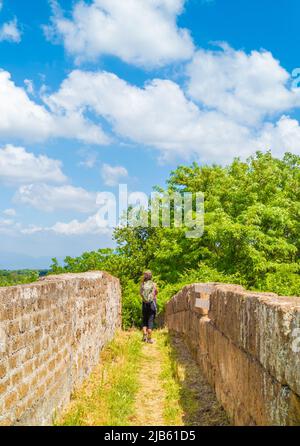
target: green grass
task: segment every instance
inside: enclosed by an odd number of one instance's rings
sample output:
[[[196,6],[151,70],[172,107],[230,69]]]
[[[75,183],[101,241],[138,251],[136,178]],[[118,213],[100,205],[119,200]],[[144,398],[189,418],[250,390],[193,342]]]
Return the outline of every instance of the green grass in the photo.
[[[155,331],[154,337],[157,343],[152,346],[146,346],[141,341],[141,333],[134,330],[126,332],[120,332],[112,343],[102,351],[100,364],[80,388],[76,391],[68,408],[53,424],[60,426],[120,426],[145,425],[152,420],[168,426],[227,425],[228,421],[226,415],[218,403],[212,390],[203,378],[196,364],[183,341],[170,335],[166,330]],[[136,403],[144,404],[145,388],[147,401],[151,403],[147,410]],[[154,385],[147,386],[147,379],[151,379],[151,372],[155,380]],[[159,420],[155,417],[149,417],[148,409],[155,415],[159,414]],[[141,377],[146,379],[144,387]]]
[[[180,402],[180,395],[181,389],[180,380],[178,374],[179,374],[176,355],[170,343],[169,334],[165,331],[159,331],[157,334],[157,338],[158,346],[160,350],[162,358],[162,368],[161,377],[162,383],[165,393],[164,411],[163,412],[165,423],[169,426],[178,426],[182,425],[182,415],[183,417],[182,408]]]
[[[138,390],[138,363],[140,362],[142,346],[140,333],[136,332],[123,333],[119,334],[113,342],[102,352],[101,359],[101,363],[81,388],[76,391],[72,399],[70,406],[60,419],[56,420],[55,425],[60,426],[124,426],[129,425],[129,419],[134,413],[134,407],[135,397]]]

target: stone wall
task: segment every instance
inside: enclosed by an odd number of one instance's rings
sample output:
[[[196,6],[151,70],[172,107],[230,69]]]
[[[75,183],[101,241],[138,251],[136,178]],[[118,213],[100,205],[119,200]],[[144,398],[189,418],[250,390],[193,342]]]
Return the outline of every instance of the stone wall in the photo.
[[[106,343],[111,340],[121,324],[121,294],[119,281],[106,273],[98,272],[52,276],[34,284],[5,288],[0,288],[0,425],[48,425],[52,423],[53,416],[69,402],[71,393],[91,371],[98,361],[101,350]]]
[[[274,294],[267,294],[248,292],[243,287],[218,284],[196,284],[186,287],[169,302],[166,309],[166,322],[170,330],[182,334],[208,381],[214,389],[219,400],[235,425],[300,425],[300,298],[280,297]]]

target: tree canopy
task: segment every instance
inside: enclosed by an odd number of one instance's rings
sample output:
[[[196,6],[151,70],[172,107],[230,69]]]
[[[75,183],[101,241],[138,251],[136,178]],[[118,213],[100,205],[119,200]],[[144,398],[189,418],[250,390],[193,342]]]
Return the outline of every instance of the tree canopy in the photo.
[[[16,270],[14,271],[0,270],[0,287],[7,287],[20,284],[25,284],[33,282],[39,279],[39,273],[38,271],[26,270]]]
[[[201,166],[194,162],[191,166],[180,166],[171,173],[164,192],[177,192],[181,194],[188,192],[203,192],[205,197],[205,231],[201,238],[190,239],[186,237],[186,228],[152,228],[124,227],[115,229],[114,236],[117,246],[115,250],[100,250],[96,252],[86,253],[77,259],[67,258],[64,267],[60,267],[55,259],[52,268],[52,272],[76,272],[97,269],[104,269],[121,278],[124,289],[124,307],[125,323],[138,322],[138,283],[144,270],[152,269],[161,290],[161,304],[185,284],[197,281],[217,281],[239,283],[251,289],[274,292],[285,295],[300,295],[300,242],[299,238],[300,220],[300,157],[289,153],[281,159],[275,158],[270,152],[264,153],[259,152],[246,161],[235,159],[230,166]]]

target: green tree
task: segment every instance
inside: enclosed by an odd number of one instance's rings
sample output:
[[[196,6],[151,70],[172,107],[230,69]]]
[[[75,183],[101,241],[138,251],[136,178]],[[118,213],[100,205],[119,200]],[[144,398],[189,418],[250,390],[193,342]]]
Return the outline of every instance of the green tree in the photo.
[[[300,157],[288,153],[281,159],[274,158],[270,152],[264,153],[259,152],[244,162],[236,158],[229,166],[201,166],[194,162],[191,166],[180,166],[170,174],[165,190],[155,188],[164,193],[204,192],[205,198],[205,234],[199,239],[187,239],[186,234],[187,228],[162,227],[148,228],[118,227],[113,234],[117,245],[116,250],[102,250],[92,253],[86,253],[77,259],[67,258],[65,267],[61,268],[55,261],[52,267],[53,272],[72,271],[77,272],[92,269],[104,269],[120,278],[124,291],[124,319],[127,325],[139,321],[139,307],[138,286],[142,271],[151,268],[160,287],[161,305],[185,284],[197,281],[214,281],[239,283],[251,289],[274,292],[286,295],[300,294],[300,241],[299,237],[300,225]]]

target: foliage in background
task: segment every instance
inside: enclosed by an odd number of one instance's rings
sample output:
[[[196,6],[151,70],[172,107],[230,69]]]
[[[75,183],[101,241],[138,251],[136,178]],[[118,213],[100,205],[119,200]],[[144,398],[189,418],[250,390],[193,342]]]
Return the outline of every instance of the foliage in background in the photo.
[[[87,253],[76,259],[67,258],[64,267],[60,267],[55,259],[52,267],[53,272],[76,272],[97,269],[104,269],[120,278],[124,292],[124,323],[126,327],[140,322],[139,280],[144,270],[149,269],[153,271],[160,290],[160,308],[176,292],[188,283],[214,281],[229,283],[239,283],[251,289],[274,292],[285,295],[300,295],[300,241],[299,237],[300,223],[300,157],[287,153],[282,160],[273,157],[269,152],[264,154],[259,152],[245,162],[235,158],[232,164],[226,167],[216,166],[201,166],[195,163],[188,167],[180,166],[170,175],[165,192],[203,192],[205,196],[205,231],[203,237],[198,239],[189,239],[185,236],[186,228],[138,228],[126,227],[116,229],[114,235],[117,245],[116,250],[101,250],[97,252]]]
[[[13,286],[13,285],[24,284],[34,282],[39,279],[39,272],[37,271],[25,270],[16,271],[12,271],[0,270],[0,287]]]

